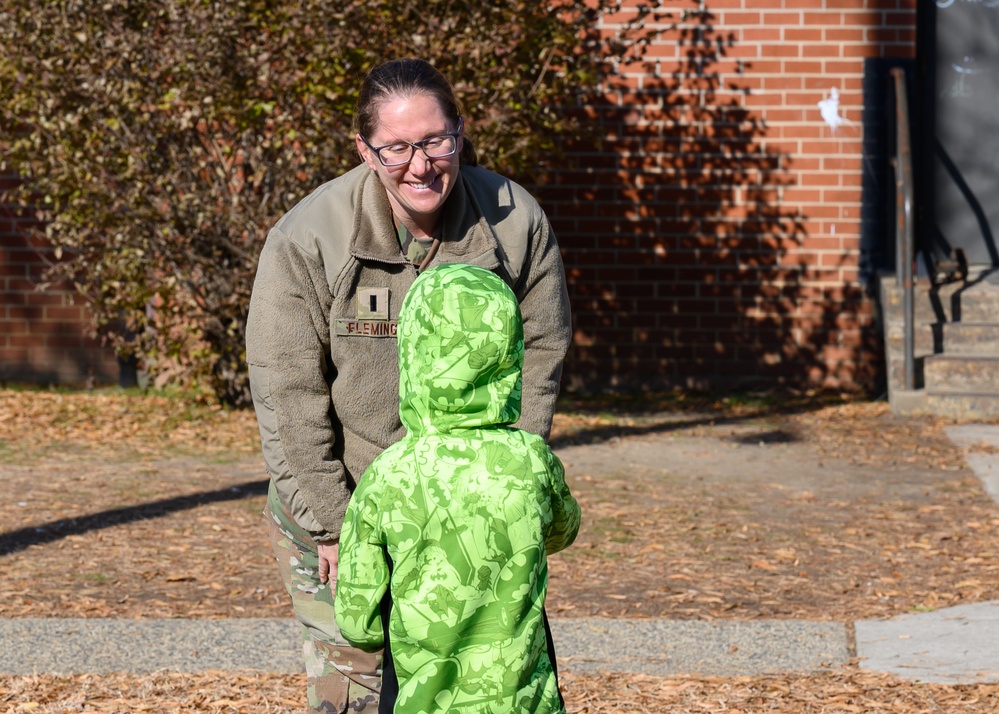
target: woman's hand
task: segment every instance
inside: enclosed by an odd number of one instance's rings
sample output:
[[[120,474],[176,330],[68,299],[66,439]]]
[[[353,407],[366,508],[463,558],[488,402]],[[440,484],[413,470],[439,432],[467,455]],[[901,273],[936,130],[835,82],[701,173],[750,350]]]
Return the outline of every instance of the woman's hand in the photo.
[[[337,572],[339,542],[335,543],[318,543],[317,547],[319,558],[319,575],[321,583],[326,583],[332,579],[335,581]]]

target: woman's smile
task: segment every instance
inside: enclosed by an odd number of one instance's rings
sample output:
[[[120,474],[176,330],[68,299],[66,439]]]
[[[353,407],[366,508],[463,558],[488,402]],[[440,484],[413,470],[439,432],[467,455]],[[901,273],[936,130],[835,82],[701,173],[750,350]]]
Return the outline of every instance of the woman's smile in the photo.
[[[421,191],[429,189],[440,183],[440,176],[436,176],[419,183],[415,182],[408,182],[408,185],[415,190]]]

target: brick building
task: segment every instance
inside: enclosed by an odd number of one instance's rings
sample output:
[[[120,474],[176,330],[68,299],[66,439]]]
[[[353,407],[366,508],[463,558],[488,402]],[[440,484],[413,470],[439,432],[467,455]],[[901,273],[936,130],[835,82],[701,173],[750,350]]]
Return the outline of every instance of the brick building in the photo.
[[[10,381],[31,383],[81,385],[92,379],[99,382],[112,382],[118,379],[117,359],[111,351],[87,336],[87,305],[67,286],[47,286],[42,282],[45,266],[55,258],[50,247],[28,237],[23,229],[24,223],[11,208],[0,206],[0,384]],[[14,176],[0,176],[0,187]]]
[[[877,388],[884,365],[871,278],[887,259],[892,183],[886,160],[887,73],[891,64],[911,64],[916,45],[916,0],[707,0],[662,4],[680,24],[651,45],[643,60],[621,65],[597,96],[582,98],[578,109],[605,137],[594,146],[571,146],[564,166],[537,192],[556,227],[563,250],[574,311],[575,339],[565,371],[569,388],[770,385],[780,382],[848,388]],[[78,383],[90,372],[113,381],[118,371],[114,357],[81,335],[83,308],[65,290],[35,290],[45,248],[29,245],[11,220],[0,218],[0,355],[4,377]],[[606,30],[630,14],[608,19]]]
[[[693,4],[678,33],[667,33],[642,63],[622,67],[600,97],[588,104],[586,113],[605,128],[607,140],[599,152],[581,148],[544,196],[563,244],[575,311],[575,344],[569,368],[570,385],[732,385],[786,381],[838,387],[875,387],[882,377],[881,341],[873,302],[872,277],[885,260],[894,190],[885,155],[888,67],[915,57],[916,21],[915,0],[708,0]]]

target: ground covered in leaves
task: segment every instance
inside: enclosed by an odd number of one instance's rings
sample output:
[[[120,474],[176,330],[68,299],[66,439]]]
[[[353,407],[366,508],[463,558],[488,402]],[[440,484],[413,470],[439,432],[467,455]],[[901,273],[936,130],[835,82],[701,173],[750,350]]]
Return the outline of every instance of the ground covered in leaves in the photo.
[[[654,713],[699,714],[992,714],[999,709],[999,684],[953,686],[905,683],[883,675],[858,672],[807,675],[716,678],[669,677],[662,678],[639,675],[577,675],[566,672],[560,679],[569,714]],[[0,677],[0,706],[9,705],[11,713],[58,714],[83,711],[104,714],[129,714],[143,712],[170,714],[232,712],[290,714],[302,711],[301,694],[305,685],[304,675],[208,673],[198,674],[165,673],[148,676],[98,675]]]
[[[656,616],[703,619],[796,618],[849,621],[989,599],[999,586],[999,513],[936,420],[894,418],[883,403],[812,397],[718,399],[670,393],[637,398],[563,398],[552,438],[557,450],[682,438],[694,451],[663,469],[622,464],[620,470],[569,471],[568,481],[584,509],[584,526],[575,547],[551,560],[551,610],[559,616]],[[0,503],[0,617],[285,617],[290,615],[260,524],[265,482],[252,412],[230,412],[193,399],[116,391],[71,393],[0,388],[0,476],[7,498]],[[997,687],[918,685],[854,670],[820,675],[715,679],[564,675],[569,712],[992,712],[999,703]],[[0,710],[45,712],[214,711],[285,712],[299,709],[302,679],[283,675],[165,674],[153,676],[0,677]],[[788,477],[740,478],[738,472],[715,476],[710,466],[726,449],[735,460],[772,458]]]
[[[990,599],[999,589],[999,511],[937,421],[895,419],[881,403],[827,405],[813,411],[731,417],[658,417],[659,428],[651,430],[635,425],[617,441],[601,447],[605,456],[595,464],[582,451],[564,451],[574,492],[582,503],[586,526],[572,549],[552,559],[552,612],[562,616],[647,616],[708,619],[795,618],[842,621],[878,618]]]

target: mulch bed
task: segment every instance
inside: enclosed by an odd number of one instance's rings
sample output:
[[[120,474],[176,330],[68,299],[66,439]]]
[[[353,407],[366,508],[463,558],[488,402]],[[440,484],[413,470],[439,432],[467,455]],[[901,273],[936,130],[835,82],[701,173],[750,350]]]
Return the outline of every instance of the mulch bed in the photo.
[[[827,493],[785,493],[735,485],[716,497],[704,499],[703,487],[678,481],[654,491],[611,475],[569,474],[570,484],[584,508],[587,525],[572,549],[551,559],[551,611],[555,616],[658,616],[707,619],[775,617],[849,621],[990,599],[999,587],[999,511],[946,437],[941,420],[894,418],[883,403],[813,399],[739,403],[663,395],[642,399],[564,400],[553,434],[555,446],[679,433],[721,440],[748,424],[761,434],[787,435],[813,444],[821,458],[878,472],[895,485],[917,472],[919,486],[886,499],[828,499]],[[8,496],[0,505],[0,617],[285,617],[291,615],[260,524],[265,481],[253,415],[173,397],[102,392],[64,393],[0,388],[0,476]],[[717,679],[565,674],[564,685],[570,712],[970,712],[999,711],[999,685],[953,686],[915,684],[852,670],[827,674]],[[15,712],[133,712],[298,711],[304,684],[301,677],[251,674],[163,674],[151,676],[0,677],[0,707]]]
[[[652,677],[641,675],[577,675],[567,672],[560,678],[569,714],[653,713],[688,714],[932,714],[960,712],[964,714],[992,714],[999,709],[999,684],[949,686],[906,683],[885,675],[856,672],[823,673],[805,676],[772,676],[724,678]],[[13,714],[64,714],[68,712],[185,714],[191,712],[243,712],[247,714],[288,714],[301,711],[305,675],[209,673],[198,674],[165,673],[150,675],[0,676],[0,705]]]

